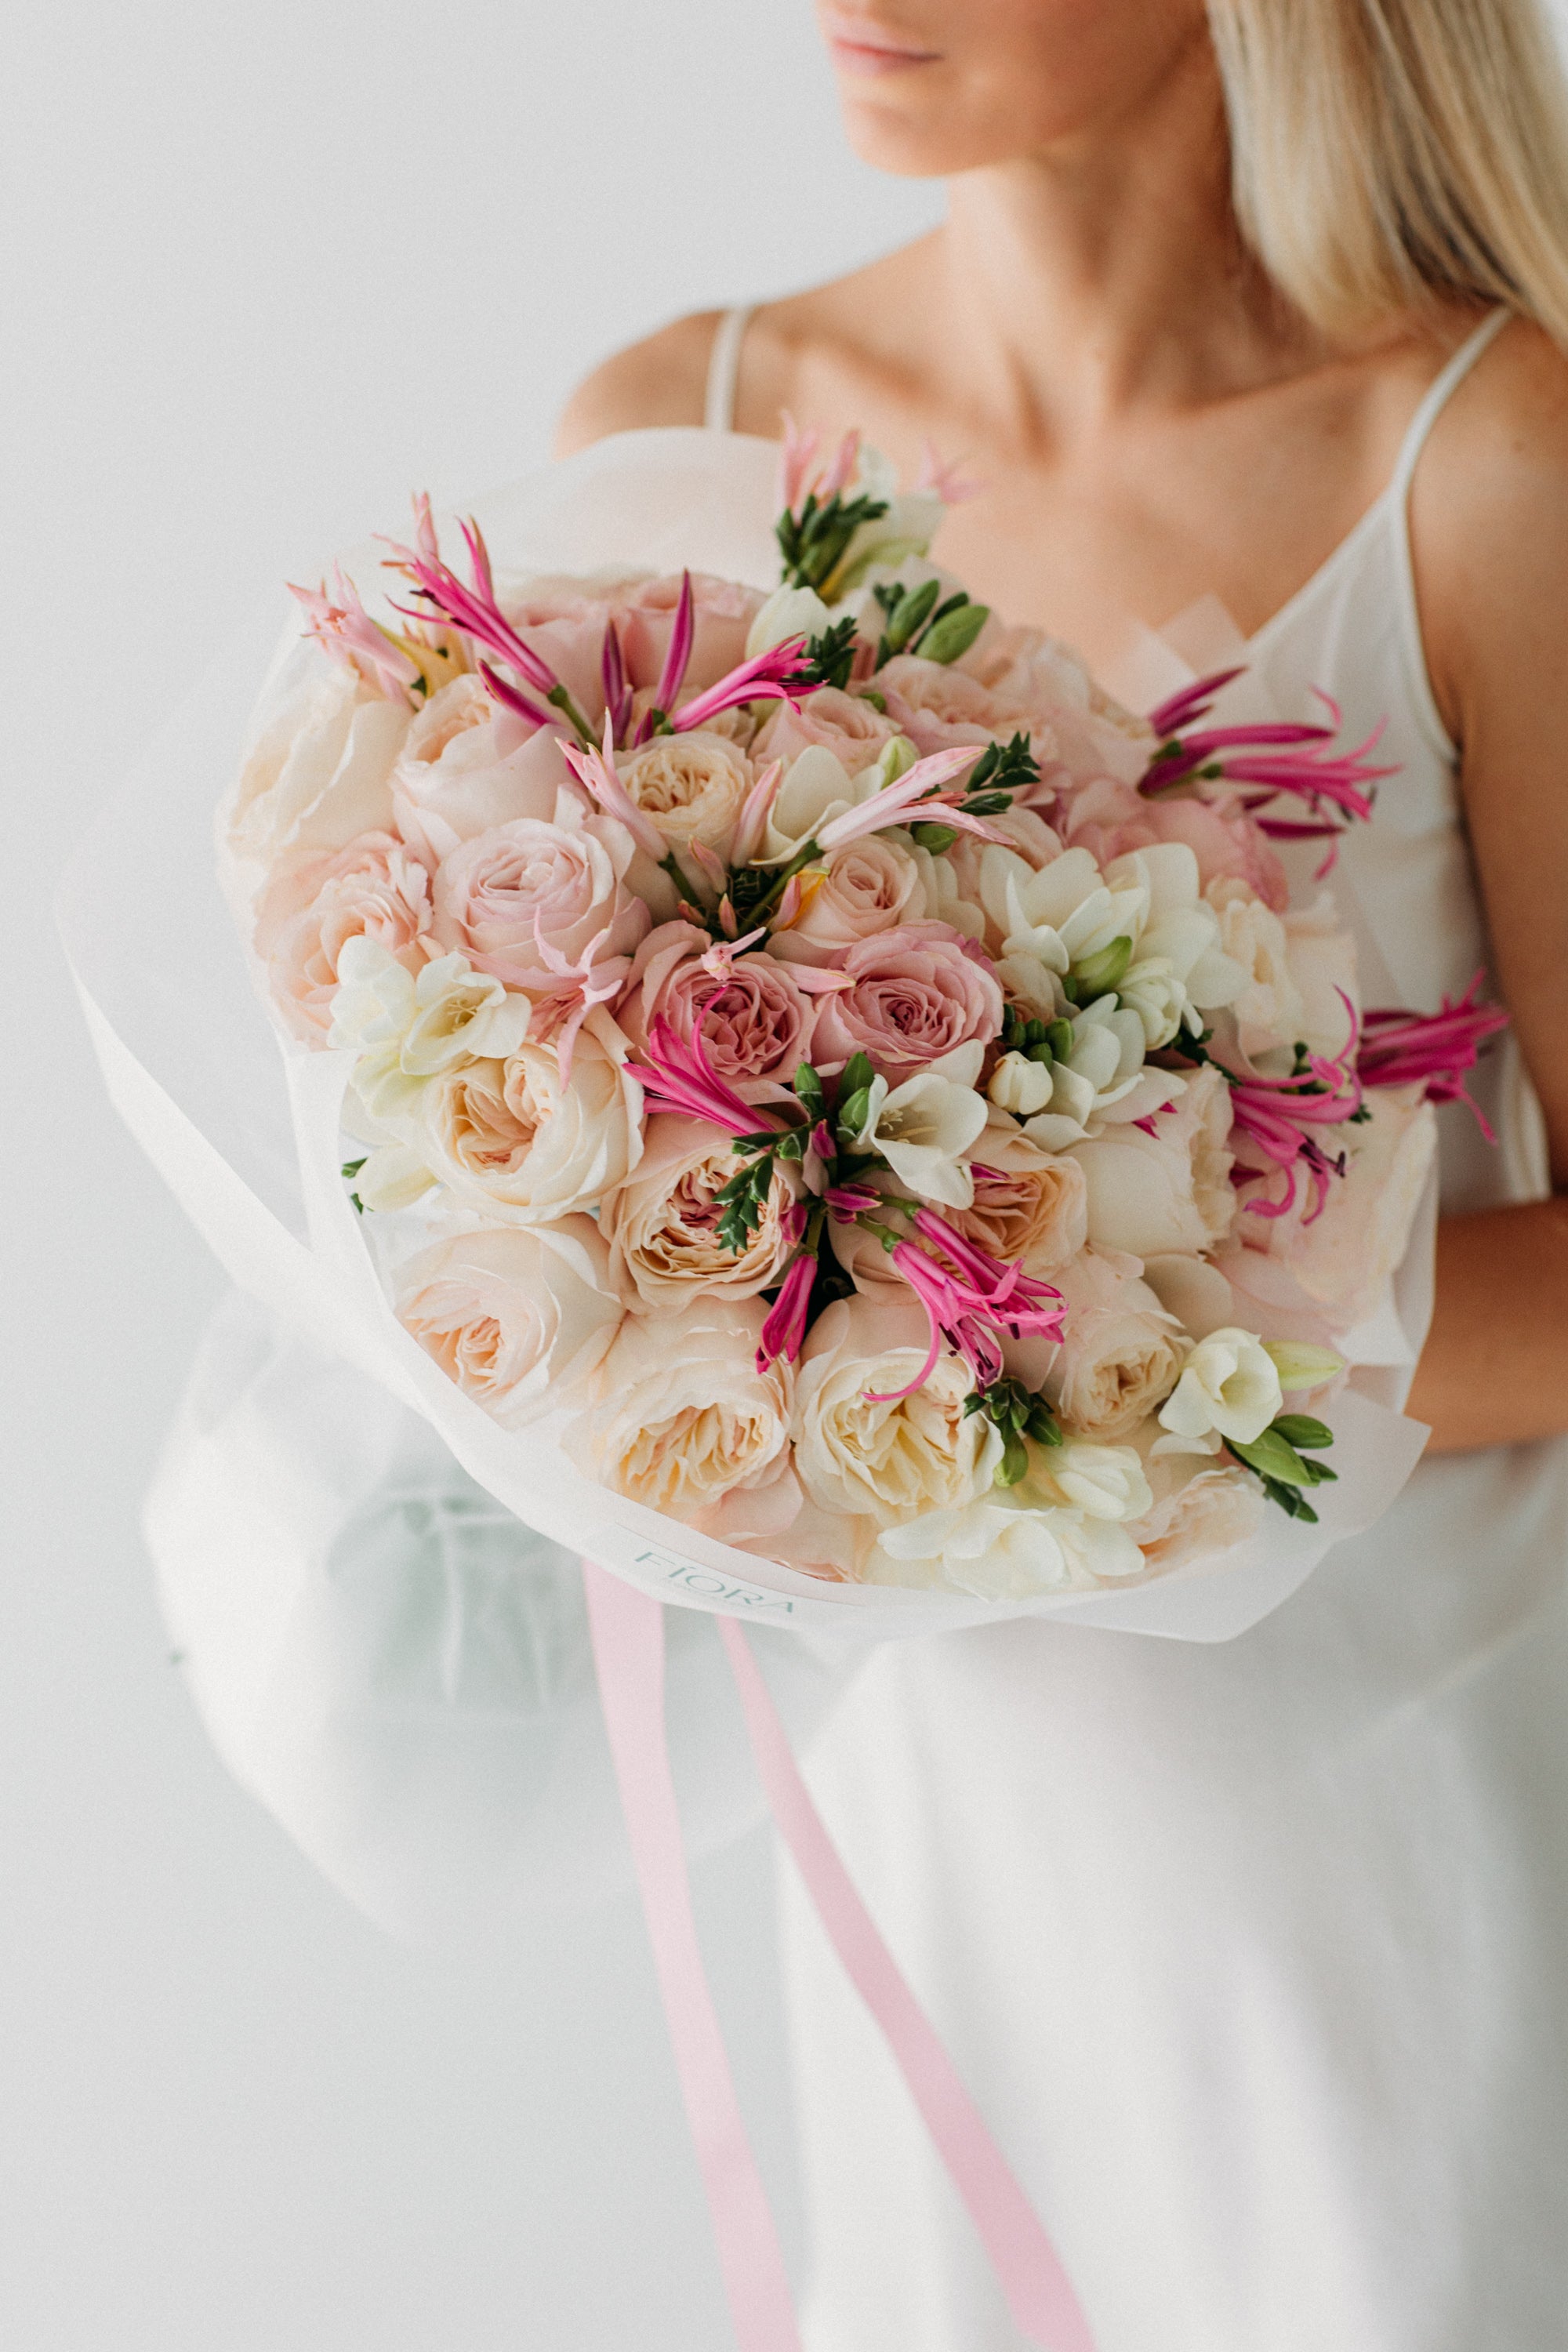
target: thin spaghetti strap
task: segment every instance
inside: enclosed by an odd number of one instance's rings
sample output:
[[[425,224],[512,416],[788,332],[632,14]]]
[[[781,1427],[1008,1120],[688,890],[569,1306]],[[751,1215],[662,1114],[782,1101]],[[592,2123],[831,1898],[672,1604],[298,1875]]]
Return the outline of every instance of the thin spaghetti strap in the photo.
[[[1507,306],[1499,306],[1485,319],[1446,363],[1423,399],[1408,427],[1387,493],[1391,503],[1403,511],[1416,464],[1433,425],[1451,396],[1513,313]]]
[[[721,432],[732,432],[741,345],[754,306],[735,307],[725,311],[716,328],[710,352],[706,391],[704,424],[708,430]]]

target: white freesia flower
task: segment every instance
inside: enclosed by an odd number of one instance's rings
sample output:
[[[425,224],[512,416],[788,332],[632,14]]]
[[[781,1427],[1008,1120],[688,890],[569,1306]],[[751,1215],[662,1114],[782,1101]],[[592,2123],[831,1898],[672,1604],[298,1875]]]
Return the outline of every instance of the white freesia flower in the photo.
[[[1016,1490],[993,1490],[991,1496],[963,1506],[928,1512],[900,1526],[884,1528],[868,1569],[868,1580],[879,1580],[879,1555],[885,1555],[892,1572],[882,1571],[888,1582],[908,1583],[910,1565],[922,1563],[931,1581],[985,1600],[1014,1600],[1069,1587],[1073,1581],[1073,1561],[1060,1537],[1068,1513],[1031,1507],[1015,1499]]]
[[[986,1088],[991,1103],[1021,1118],[1044,1110],[1052,1102],[1053,1076],[1051,1068],[1018,1051],[1009,1051],[1000,1058]]]
[[[1049,1066],[1050,1092],[1038,1110],[1026,1118],[1024,1132],[1045,1150],[1062,1150],[1084,1140],[1091,1128],[1110,1108],[1128,1102],[1138,1114],[1161,1108],[1183,1090],[1184,1081],[1167,1074],[1144,1072],[1145,1031],[1137,1012],[1121,1006],[1115,994],[1107,994],[1070,1014],[1074,1039],[1069,1052]]]
[[[744,646],[745,659],[751,660],[797,635],[810,639],[824,633],[832,626],[832,615],[821,598],[809,587],[793,587],[786,584],[779,587],[764,601],[752,622]]]
[[[1261,1435],[1281,1408],[1282,1391],[1279,1371],[1259,1339],[1237,1327],[1217,1329],[1194,1348],[1173,1392],[1157,1417],[1172,1439],[1156,1440],[1155,1451],[1215,1452],[1221,1438],[1249,1444]]]
[[[984,1057],[984,1046],[973,1041],[924,1067],[893,1089],[879,1074],[870,1082],[867,1117],[855,1141],[858,1150],[879,1152],[902,1182],[923,1198],[957,1210],[972,1206],[974,1186],[965,1160],[987,1125],[987,1106],[973,1086]]]
[[[408,1107],[427,1079],[476,1059],[503,1060],[518,1049],[527,1033],[531,1013],[530,999],[508,992],[499,980],[475,971],[465,957],[456,952],[426,964],[416,979],[376,940],[363,935],[344,943],[329,1044],[361,1048],[353,1083],[372,1115],[384,1119]]]
[[[1200,1013],[1232,1003],[1245,990],[1249,975],[1242,964],[1225,953],[1220,946],[1220,917],[1203,897],[1196,857],[1186,843],[1155,844],[1116,859],[1105,871],[1106,885],[1120,897],[1137,889],[1146,897],[1147,914],[1133,934],[1133,961],[1117,987],[1122,1003],[1136,1007],[1144,1022],[1150,1051],[1171,1043],[1183,1024],[1196,1032],[1204,1026]]]
[[[1049,985],[1047,975],[1064,978],[1074,966],[1111,947],[1121,937],[1137,942],[1150,908],[1148,885],[1135,877],[1123,887],[1110,887],[1087,849],[1069,849],[1037,871],[1019,855],[998,847],[981,862],[980,890],[985,911],[1003,935],[1002,971],[1005,982],[1019,982],[1020,992],[1052,1017],[1064,1001]]]
[[[963,1506],[938,1509],[882,1530],[867,1572],[869,1580],[908,1582],[910,1564],[923,1563],[932,1582],[986,1600],[1013,1600],[1138,1575],[1145,1566],[1142,1551],[1122,1523],[1147,1510],[1152,1498],[1137,1455],[1131,1448],[1081,1445],[1060,1450],[1082,1459],[1054,1475],[1035,1475],[1013,1489],[994,1489]]]
[[[858,527],[831,578],[824,583],[830,602],[842,598],[862,584],[872,567],[899,566],[908,557],[924,557],[946,511],[943,501],[936,490],[899,490],[897,470],[881,452],[862,444],[847,497],[867,496],[885,503],[886,513]]]
[[[1136,1519],[1151,1507],[1153,1496],[1135,1447],[1070,1440],[1057,1447],[1037,1449],[1032,1455],[1028,1487],[1085,1513],[1089,1517],[1111,1522]]]

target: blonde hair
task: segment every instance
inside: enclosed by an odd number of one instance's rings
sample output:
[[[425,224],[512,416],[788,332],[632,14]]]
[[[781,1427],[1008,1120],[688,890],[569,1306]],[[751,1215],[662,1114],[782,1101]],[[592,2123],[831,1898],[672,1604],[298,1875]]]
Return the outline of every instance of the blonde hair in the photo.
[[[1444,299],[1505,304],[1533,320],[1568,349],[1568,90],[1554,37],[1539,0],[1207,0],[1230,123],[1236,207],[1244,233],[1272,280],[1308,318],[1330,334],[1346,333]]]

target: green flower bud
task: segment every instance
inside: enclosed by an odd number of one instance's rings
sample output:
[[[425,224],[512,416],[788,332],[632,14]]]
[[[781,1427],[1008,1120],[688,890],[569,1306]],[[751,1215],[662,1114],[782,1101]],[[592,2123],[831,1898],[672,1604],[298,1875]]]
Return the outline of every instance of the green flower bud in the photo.
[[[1283,1391],[1309,1391],[1322,1385],[1346,1369],[1343,1360],[1329,1349],[1296,1341],[1264,1341],[1265,1350],[1276,1366]]]
[[[1080,1003],[1092,1000],[1114,991],[1124,977],[1132,961],[1133,943],[1130,937],[1122,936],[1073,967],[1069,979],[1076,984],[1075,1000]]]
[[[941,855],[952,846],[958,837],[956,829],[942,824],[921,822],[913,824],[910,829],[912,838],[919,846],[933,856]]]
[[[1055,1058],[1060,1060],[1069,1058],[1075,1041],[1075,1034],[1072,1023],[1065,1017],[1059,1017],[1047,1025],[1046,1032],[1046,1041],[1051,1047]]]
[[[967,602],[949,611],[931,625],[915,648],[921,657],[947,665],[958,660],[973,646],[989,616],[989,607]]]

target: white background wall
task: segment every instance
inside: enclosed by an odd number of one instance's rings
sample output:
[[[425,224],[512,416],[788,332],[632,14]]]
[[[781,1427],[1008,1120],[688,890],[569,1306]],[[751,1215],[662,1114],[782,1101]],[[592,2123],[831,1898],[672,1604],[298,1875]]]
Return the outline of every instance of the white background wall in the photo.
[[[458,497],[534,462],[566,390],[597,356],[673,313],[824,276],[915,232],[935,215],[933,190],[876,181],[842,150],[805,2],[417,7],[397,0],[277,0],[267,9],[55,0],[14,24],[0,104],[0,539],[7,1066],[0,1223],[6,1349],[0,1387],[0,2342],[14,2352],[696,2352],[729,2341],[639,1926],[628,1904],[510,1948],[440,1958],[399,1948],[355,1916],[224,1775],[189,1710],[156,1616],[135,1521],[140,1494],[218,1276],[101,1097],[47,918],[53,878],[86,817],[201,666],[277,581],[400,516],[411,485]],[[786,2098],[768,1955],[766,1860],[759,1839],[700,1874],[711,1954],[763,2157],[788,2206]]]

